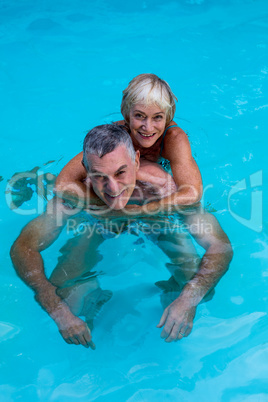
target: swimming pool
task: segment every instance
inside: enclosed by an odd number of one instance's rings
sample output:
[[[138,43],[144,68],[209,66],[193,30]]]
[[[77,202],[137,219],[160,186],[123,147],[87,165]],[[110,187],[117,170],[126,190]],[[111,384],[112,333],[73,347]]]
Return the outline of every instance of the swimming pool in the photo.
[[[151,1],[139,1],[134,4],[118,1],[108,2],[24,0],[20,3],[2,0],[0,4],[0,45],[1,149],[3,153],[1,160],[1,266],[1,333],[0,400],[51,401],[177,401],[268,401],[267,295],[268,221],[265,209],[267,188],[265,181],[267,166],[265,153],[267,121],[267,35],[268,15],[266,1],[217,0]],[[4,193],[8,179],[16,172],[28,171],[38,166],[40,172],[57,174],[67,161],[80,150],[84,135],[92,126],[117,118],[120,110],[121,93],[131,78],[142,72],[153,72],[168,81],[179,100],[175,119],[189,135],[205,184],[204,204],[213,211],[231,240],[235,253],[230,269],[217,286],[213,300],[198,307],[193,330],[188,338],[173,344],[164,343],[156,326],[162,310],[158,294],[153,289],[153,283],[168,276],[164,265],[168,260],[159,249],[146,243],[137,244],[135,235],[107,240],[99,267],[110,266],[109,275],[103,278],[103,286],[113,290],[114,295],[98,317],[94,331],[95,351],[68,345],[63,342],[53,322],[34,301],[32,292],[16,277],[9,258],[9,248],[22,227],[36,215],[19,215],[7,207]],[[56,262],[59,248],[67,240],[63,236],[44,253],[47,270],[51,271]],[[35,195],[23,205],[24,209],[36,208],[37,199]]]

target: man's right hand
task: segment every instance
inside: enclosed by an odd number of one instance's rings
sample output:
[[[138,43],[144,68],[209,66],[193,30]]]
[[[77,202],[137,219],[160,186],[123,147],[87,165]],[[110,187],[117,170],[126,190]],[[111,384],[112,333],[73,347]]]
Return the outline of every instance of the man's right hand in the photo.
[[[56,319],[55,321],[59,329],[59,331],[65,341],[69,344],[82,345],[87,348],[90,347],[94,350],[96,345],[92,341],[91,333],[86,323],[78,317],[70,313],[67,318],[65,313],[60,319]]]
[[[55,291],[57,288],[50,283],[45,288],[45,290],[39,291],[35,296],[36,301],[45,309],[57,325],[60,333],[65,341],[69,344],[82,345],[87,348],[90,347],[94,350],[95,346],[92,341],[91,332],[86,323],[78,317],[73,314],[70,309],[68,305],[57,295]]]

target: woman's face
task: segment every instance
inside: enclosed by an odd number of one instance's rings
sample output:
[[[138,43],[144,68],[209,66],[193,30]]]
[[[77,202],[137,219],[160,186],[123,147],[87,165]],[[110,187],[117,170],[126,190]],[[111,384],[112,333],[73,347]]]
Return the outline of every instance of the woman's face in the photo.
[[[146,106],[142,104],[137,104],[132,107],[130,111],[129,122],[129,126],[131,133],[132,138],[134,145],[139,145],[145,148],[148,148],[152,146],[164,132],[166,125],[166,112],[157,105],[152,105]]]

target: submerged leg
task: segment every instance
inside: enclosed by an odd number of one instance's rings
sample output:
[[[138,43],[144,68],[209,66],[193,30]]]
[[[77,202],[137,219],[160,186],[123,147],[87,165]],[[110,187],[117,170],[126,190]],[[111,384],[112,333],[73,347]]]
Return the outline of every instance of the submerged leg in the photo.
[[[166,264],[168,269],[179,286],[181,288],[193,277],[198,270],[200,262],[200,258],[196,251],[192,241],[189,235],[182,233],[174,232],[176,233],[160,233],[157,239],[157,244],[166,255],[170,258],[171,262]]]
[[[80,315],[84,316],[87,324],[91,331],[93,328],[93,321],[101,310],[102,306],[110,300],[113,294],[110,290],[103,290],[100,288],[98,288],[93,291],[85,296],[84,300],[84,304],[81,312]]]
[[[157,240],[158,245],[166,255],[171,259],[171,263],[165,264],[172,275],[168,281],[160,281],[155,284],[164,291],[161,297],[161,301],[164,308],[165,308],[177,298],[185,284],[192,279],[199,269],[201,259],[196,250],[190,236],[188,234],[175,232],[176,233],[170,233],[160,234]],[[203,302],[210,301],[216,291],[213,289],[204,297]]]
[[[54,285],[58,287],[57,293],[69,306],[74,315],[81,316],[85,316],[86,321],[92,330],[93,324],[93,319],[100,310],[100,308],[112,297],[112,292],[106,290],[102,290],[97,277],[98,275],[94,268],[102,258],[98,250],[99,245],[105,240],[101,235],[95,232],[90,237],[86,235],[77,236],[69,240],[60,250],[62,254],[58,259],[58,263],[51,275],[50,280]]]
[[[76,236],[68,240],[66,244],[60,249],[61,255],[58,259],[58,263],[50,277],[50,281],[56,286],[60,288],[73,285],[77,280],[89,277],[95,274],[93,270],[95,266],[102,258],[98,248],[104,240],[100,234],[93,232],[89,237],[87,232],[82,235]]]

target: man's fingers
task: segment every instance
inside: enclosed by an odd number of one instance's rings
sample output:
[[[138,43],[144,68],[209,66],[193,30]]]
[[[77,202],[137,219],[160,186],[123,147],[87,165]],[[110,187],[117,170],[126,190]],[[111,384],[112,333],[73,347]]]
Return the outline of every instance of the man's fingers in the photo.
[[[84,337],[86,341],[88,346],[93,350],[97,349],[96,348],[96,347],[92,340],[91,332],[87,324],[86,323],[86,328],[87,330],[85,332]]]
[[[79,343],[80,344],[86,347],[88,347],[87,342],[84,337],[84,334],[78,334],[80,335],[76,335],[75,338]]]
[[[97,349],[96,348],[95,343],[94,345],[93,341],[90,341],[88,344],[89,347],[93,350]]]
[[[92,339],[91,332],[87,324],[85,324],[86,326],[86,330],[84,332],[84,336],[87,343],[89,343],[91,340]]]
[[[165,325],[164,329],[163,329],[161,334],[161,338],[167,338],[171,332],[173,328],[174,324],[174,322],[167,322]]]
[[[78,335],[75,336],[71,339],[73,339],[77,342],[73,342],[77,345],[81,344],[83,346],[87,348],[89,347],[94,350],[96,349],[95,345],[92,341],[91,339],[91,335],[86,332],[85,333]]]
[[[189,336],[189,334],[190,334],[192,330],[192,326],[188,326],[184,334],[185,337]]]
[[[178,341],[185,337],[189,336],[190,332],[191,334],[192,326],[190,325],[186,325],[188,326],[183,327],[179,330],[178,335],[176,341]]]
[[[87,348],[89,348],[89,347],[93,350],[97,349],[95,345],[92,341],[91,333],[89,328],[87,324],[85,322],[83,325],[83,329],[80,328],[80,332],[76,333],[77,329],[73,328],[70,332],[70,330],[59,330],[59,331],[66,343],[70,344],[81,345]]]
[[[70,337],[72,338],[68,338],[72,341],[71,342],[77,345],[81,344],[80,343],[78,339],[74,337]]]
[[[160,320],[159,324],[156,326],[159,328],[161,328],[164,324],[168,315],[168,311],[169,310],[165,309]]]
[[[71,340],[67,338],[68,339],[64,338],[63,338],[66,343],[71,344],[72,344],[72,341]]]
[[[97,349],[96,348],[96,347],[92,340],[87,340],[85,336],[84,334],[83,341],[84,342],[83,345],[84,346],[87,348],[89,348],[89,347],[93,350]]]
[[[176,340],[177,340],[179,332],[179,329],[180,325],[178,324],[174,324],[173,328],[172,329],[169,334],[169,335],[165,340],[165,342],[172,342]]]
[[[181,328],[178,332],[177,334],[177,338],[176,341],[178,341],[182,339],[185,335],[184,329]]]
[[[59,331],[62,337],[66,343],[71,344],[73,343],[72,338],[71,340],[71,336],[70,338],[65,331],[59,330],[61,331]]]
[[[84,337],[86,336],[78,336],[80,337],[76,337],[64,338],[65,342],[69,344],[81,345],[87,348],[89,348],[89,347],[93,350],[97,349],[96,348],[95,344],[91,340],[89,341]]]

